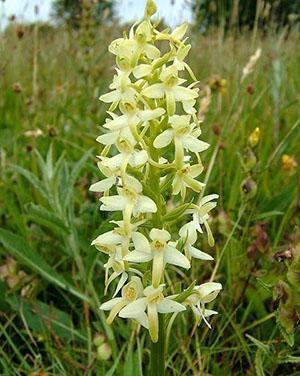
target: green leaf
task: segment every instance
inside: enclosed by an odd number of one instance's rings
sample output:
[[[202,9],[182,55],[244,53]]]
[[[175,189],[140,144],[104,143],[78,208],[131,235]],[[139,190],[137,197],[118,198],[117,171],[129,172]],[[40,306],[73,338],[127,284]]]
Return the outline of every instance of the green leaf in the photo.
[[[29,171],[21,167],[16,165],[12,165],[13,170],[14,170],[26,178],[33,187],[48,201],[49,201],[49,195],[47,191],[40,180],[33,174]]]
[[[280,317],[278,312],[277,310],[276,317],[276,321],[281,334],[284,339],[289,346],[292,347],[294,346],[294,333],[289,333],[284,327],[281,323],[280,321]]]
[[[140,375],[139,368],[138,354],[137,352],[133,352],[132,346],[129,346],[128,349],[125,361],[124,368],[123,376],[138,376]]]
[[[83,167],[87,160],[91,155],[92,149],[89,149],[81,158],[81,159],[76,162],[72,168],[72,170],[69,178],[65,185],[67,185],[66,190],[65,200],[63,204],[64,209],[69,206],[72,197],[73,189],[73,188],[78,177]]]
[[[46,304],[40,301],[36,301],[31,305],[18,297],[14,296],[7,299],[8,302],[13,310],[21,314],[23,319],[31,330],[37,333],[49,332],[49,328],[59,336],[64,339],[70,340],[74,339],[83,341],[87,341],[87,338],[79,331],[73,328],[71,317],[67,313]]]
[[[85,301],[90,302],[89,297],[79,291],[61,276],[44,260],[40,254],[31,249],[25,240],[19,236],[15,235],[9,231],[0,228],[0,240],[5,248],[10,251],[13,256],[19,259],[20,262],[26,265],[30,268],[35,272],[40,275],[48,281],[61,288],[69,292],[80,299]]]
[[[277,211],[275,210],[273,211],[265,212],[257,215],[252,218],[252,222],[253,220],[254,222],[260,220],[274,216],[279,216],[284,214],[285,213],[281,211]]]
[[[248,334],[244,335],[252,342],[256,345],[258,349],[259,349],[263,352],[265,353],[269,353],[270,349],[270,347],[257,339]]]
[[[9,305],[8,305],[6,300],[5,298],[7,287],[7,285],[3,282],[0,279],[0,311],[2,311],[3,312],[8,310],[9,309]]]
[[[196,284],[196,281],[193,281],[189,287],[177,296],[174,300],[180,303],[181,303],[187,299],[192,293]]]
[[[115,371],[116,371],[119,364],[120,360],[127,345],[126,343],[125,343],[122,348],[118,355],[118,356],[114,362],[114,363],[110,369],[105,375],[106,376],[111,376],[115,375]]]
[[[182,205],[179,205],[181,206],[175,208],[168,213],[164,216],[163,217],[163,222],[171,222],[179,219],[185,212],[189,207],[191,203],[186,203]]]
[[[262,352],[259,348],[256,352],[255,357],[254,364],[255,362],[255,367],[256,375],[259,376],[265,376],[264,368],[262,358]]]
[[[29,218],[31,219],[38,224],[46,227],[51,229],[56,232],[56,233],[61,234],[62,231],[68,233],[69,233],[69,229],[61,219],[53,213],[42,207],[41,206],[31,203],[26,206],[28,211]]]
[[[300,356],[284,355],[286,356],[279,356],[278,361],[278,363],[291,363],[300,364]]]

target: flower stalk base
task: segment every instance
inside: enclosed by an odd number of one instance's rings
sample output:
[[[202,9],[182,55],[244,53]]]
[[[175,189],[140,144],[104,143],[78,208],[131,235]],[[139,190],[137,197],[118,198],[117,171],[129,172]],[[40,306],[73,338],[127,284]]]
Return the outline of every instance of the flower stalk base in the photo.
[[[165,374],[165,326],[164,319],[163,315],[159,315],[159,332],[158,341],[155,343],[151,342],[151,371],[150,375],[153,376],[164,376]]]

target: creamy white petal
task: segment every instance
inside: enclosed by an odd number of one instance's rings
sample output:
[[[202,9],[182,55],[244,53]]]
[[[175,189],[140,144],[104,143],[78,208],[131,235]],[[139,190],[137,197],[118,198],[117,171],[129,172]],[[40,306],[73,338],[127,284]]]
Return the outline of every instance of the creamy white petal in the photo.
[[[165,93],[163,84],[154,84],[144,89],[141,94],[147,97],[152,98],[161,98],[164,96],[164,92]]]
[[[203,252],[192,246],[190,246],[189,249],[189,251],[192,257],[203,260],[213,260],[213,257],[210,255],[204,252]]]
[[[127,261],[135,263],[146,262],[151,261],[153,257],[151,253],[134,250],[135,251],[132,251],[123,258],[126,262]]]
[[[133,70],[133,75],[138,79],[139,79],[148,75],[152,72],[152,66],[148,64],[138,64]]]
[[[201,206],[208,202],[219,198],[219,195],[217,194],[212,194],[210,195],[204,196],[201,200],[199,204]]]
[[[128,126],[128,116],[126,115],[121,115],[112,120],[108,121],[104,126],[107,128],[114,130],[120,130],[120,129]]]
[[[119,317],[126,318],[136,318],[140,316],[146,309],[146,305],[147,299],[145,298],[140,298],[129,304],[125,307],[119,312]]]
[[[166,230],[153,228],[150,232],[150,238],[153,240],[160,240],[166,242],[168,242],[171,238],[171,236],[169,232],[167,231]]]
[[[209,148],[210,145],[209,144],[198,139],[190,135],[188,135],[184,137],[183,136],[182,140],[184,147],[189,150],[193,152],[201,152]]]
[[[135,316],[134,320],[135,320],[141,325],[147,329],[149,329],[149,323],[148,318],[145,312],[144,312],[142,313],[141,313]]]
[[[188,259],[180,252],[175,248],[168,246],[168,247],[165,251],[164,257],[166,262],[170,264],[182,267],[188,269],[190,268],[190,263]]]
[[[157,207],[154,201],[148,197],[146,196],[139,196],[138,201],[134,209],[134,215],[141,213],[154,213],[157,211]]]
[[[123,272],[120,279],[118,283],[115,291],[113,295],[113,299],[115,297],[122,288],[126,282],[128,278],[128,274],[125,272]]]
[[[114,144],[117,140],[119,133],[117,132],[110,132],[105,134],[104,134],[97,137],[96,141],[102,144],[103,145],[110,145]]]
[[[127,202],[124,197],[118,195],[114,195],[114,196],[107,197],[103,197],[99,200],[103,203],[100,208],[101,211],[114,211],[123,210],[125,207],[127,203]]]
[[[180,230],[179,231],[179,236],[185,239],[188,243],[193,244],[196,242],[197,238],[197,231],[195,225],[196,224],[192,221],[191,221],[182,226]]]
[[[148,159],[148,155],[146,151],[144,150],[140,150],[142,151],[134,151],[132,154],[132,155],[129,160],[129,164],[133,167],[137,167],[141,166],[146,163]]]
[[[196,102],[194,99],[192,100],[182,101],[183,108],[186,113],[189,114],[195,114],[196,112],[196,110],[194,106]]]
[[[135,249],[141,251],[150,253],[151,251],[150,245],[148,240],[142,233],[138,232],[133,232],[132,234],[132,238]]]
[[[173,193],[175,195],[176,195],[180,192],[182,183],[178,176],[176,174],[172,183]]]
[[[123,239],[123,237],[112,230],[98,236],[97,238],[92,241],[91,245],[100,244],[110,245],[114,245],[122,243]]]
[[[204,312],[204,317],[207,317],[218,314],[218,312],[213,310],[205,309]]]
[[[218,291],[218,292],[222,289],[222,285],[220,283],[214,282],[206,282],[208,283],[204,283],[198,286],[196,286],[196,288],[202,297],[204,297],[216,291]]]
[[[174,133],[172,129],[167,129],[156,137],[153,143],[153,146],[156,148],[161,148],[165,147],[170,144],[174,136]]]
[[[106,103],[109,103],[114,102],[119,100],[120,96],[120,95],[119,91],[115,90],[113,91],[100,96],[100,100]]]
[[[191,177],[195,178],[196,177],[200,175],[203,171],[203,165],[201,164],[194,164],[196,165],[192,165],[190,169],[190,173]]]
[[[114,298],[102,304],[100,307],[101,310],[106,310],[104,311],[110,310],[116,305],[124,299],[120,297],[116,298]]]
[[[157,311],[160,313],[169,313],[185,311],[186,309],[187,308],[183,305],[173,300],[166,298],[165,298],[157,304]]]
[[[149,59],[155,59],[159,57],[160,55],[160,50],[154,46],[150,44],[148,44],[144,46],[145,53]]]
[[[196,98],[197,98],[198,95],[196,91],[185,87],[177,86],[172,89],[172,90],[174,97],[176,101],[183,101],[190,100]]]
[[[171,34],[174,39],[176,39],[181,40],[185,34],[187,30],[188,26],[188,24],[186,23],[184,23],[182,24],[174,29],[174,30]]]
[[[101,164],[102,162],[102,165],[111,169],[111,170],[115,170],[119,168],[122,164],[124,160],[124,155],[120,153],[110,158],[103,158]]]
[[[103,192],[109,189],[114,185],[116,180],[115,177],[109,177],[91,185],[89,189],[92,192]]]
[[[165,110],[162,108],[157,108],[154,110],[144,110],[139,113],[138,114],[137,116],[141,118],[144,121],[148,121],[157,118],[161,116],[165,113]]]

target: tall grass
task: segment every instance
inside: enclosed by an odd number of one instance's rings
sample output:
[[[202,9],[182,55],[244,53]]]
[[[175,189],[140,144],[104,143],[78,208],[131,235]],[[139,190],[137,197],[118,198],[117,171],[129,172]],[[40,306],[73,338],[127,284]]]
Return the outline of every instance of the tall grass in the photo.
[[[1,89],[0,105],[1,143],[0,157],[1,175],[0,216],[1,267],[0,296],[1,324],[0,373],[6,375],[147,375],[149,359],[149,340],[140,328],[129,328],[124,321],[117,320],[113,328],[107,326],[104,315],[98,308],[103,298],[104,258],[89,245],[92,238],[109,228],[112,216],[99,215],[96,200],[87,190],[98,172],[92,157],[97,149],[94,139],[104,118],[104,107],[98,103],[98,96],[105,91],[113,72],[112,61],[105,46],[120,33],[117,27],[96,29],[90,41],[83,37],[82,30],[52,29],[42,25],[25,28],[21,38],[20,28],[13,24],[1,37],[0,83]],[[257,35],[251,46],[252,34],[224,38],[217,32],[204,37],[196,33],[190,36],[193,47],[189,60],[202,88],[207,84],[212,86],[212,100],[202,127],[205,139],[212,145],[204,157],[206,166],[211,166],[204,173],[207,183],[206,192],[220,192],[220,203],[212,224],[217,234],[214,254],[216,269],[198,267],[188,282],[208,280],[212,274],[225,286],[219,300],[219,317],[211,322],[214,329],[194,328],[188,316],[182,317],[168,334],[169,356],[167,360],[169,375],[296,375],[300,373],[299,334],[296,327],[299,316],[299,258],[299,171],[294,162],[283,168],[281,156],[299,157],[300,44],[299,35],[283,31],[263,37]],[[250,175],[257,185],[257,193],[249,197],[240,187],[249,175],[242,165],[249,136],[256,127],[260,128],[260,140],[254,151],[257,161]],[[241,71],[259,45],[262,49],[262,56],[251,75],[241,84]],[[97,333],[105,333],[105,342],[111,346],[112,354],[108,360],[103,360],[103,354],[97,355],[97,341],[92,342]],[[204,242],[200,249],[211,252]],[[297,279],[292,283],[291,274]]]

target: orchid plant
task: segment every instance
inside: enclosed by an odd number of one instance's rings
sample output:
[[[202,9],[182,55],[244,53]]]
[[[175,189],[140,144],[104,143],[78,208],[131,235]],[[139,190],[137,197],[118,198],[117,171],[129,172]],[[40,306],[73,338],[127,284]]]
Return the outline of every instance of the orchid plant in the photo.
[[[107,321],[110,325],[117,316],[133,320],[148,330],[152,341],[152,371],[156,376],[164,373],[163,357],[166,317],[188,309],[193,311],[197,325],[203,320],[210,327],[206,317],[218,313],[204,306],[215,298],[221,289],[221,283],[208,282],[196,287],[194,283],[184,290],[174,291],[174,286],[168,286],[166,276],[169,270],[190,269],[193,259],[212,261],[212,256],[196,248],[198,235],[206,231],[209,245],[214,246],[214,240],[209,224],[210,212],[216,205],[217,194],[202,197],[196,205],[195,195],[199,195],[205,185],[197,179],[203,170],[200,154],[210,146],[200,139],[201,129],[195,106],[199,94],[195,77],[191,69],[184,60],[191,48],[185,37],[187,25],[183,24],[170,33],[169,30],[157,31],[158,21],[154,23],[150,18],[157,12],[153,0],[147,0],[144,20],[134,24],[127,35],[112,42],[108,50],[116,56],[116,73],[110,86],[111,91],[101,96],[100,100],[110,105],[104,126],[105,132],[96,139],[103,147],[98,159],[98,167],[105,178],[89,187],[91,191],[101,193],[101,211],[122,213],[120,220],[112,221],[114,229],[98,236],[91,244],[108,257],[105,267],[105,294],[113,287],[112,298],[101,305],[101,310],[110,311]],[[191,84],[181,77],[185,70],[189,74]],[[157,46],[169,46],[164,55]]]

